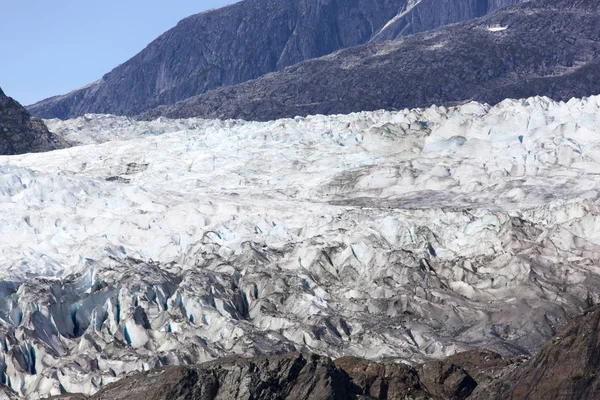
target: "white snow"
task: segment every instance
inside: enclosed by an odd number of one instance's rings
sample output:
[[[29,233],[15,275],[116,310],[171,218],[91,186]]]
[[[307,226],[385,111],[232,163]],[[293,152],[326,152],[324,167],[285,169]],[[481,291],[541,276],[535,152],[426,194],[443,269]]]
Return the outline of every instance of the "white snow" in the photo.
[[[538,347],[547,337],[550,323],[558,326],[600,295],[597,284],[600,232],[600,96],[558,103],[538,96],[527,100],[507,100],[494,107],[473,102],[456,108],[433,107],[424,109],[288,119],[263,123],[193,119],[140,122],[123,117],[87,115],[71,121],[47,121],[50,128],[77,146],[51,153],[0,157],[0,345],[2,379],[21,395],[32,398],[67,390],[89,393],[131,371],[167,364],[204,361],[227,354],[253,354],[304,347],[333,356],[391,357],[414,362],[478,346],[505,352]],[[499,326],[511,333],[504,337],[493,334]]]
[[[504,31],[508,29],[508,26],[490,26],[486,29],[490,32],[499,32]]]
[[[404,8],[395,16],[390,20],[375,34],[371,40],[372,41],[388,28],[393,25],[399,20],[410,13],[422,0],[408,0]]]

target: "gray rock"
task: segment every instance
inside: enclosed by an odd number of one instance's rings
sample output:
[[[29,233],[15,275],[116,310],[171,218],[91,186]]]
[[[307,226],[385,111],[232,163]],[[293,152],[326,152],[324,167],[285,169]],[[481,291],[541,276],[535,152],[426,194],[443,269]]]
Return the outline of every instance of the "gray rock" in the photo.
[[[183,20],[174,28],[159,37],[141,52],[91,85],[65,95],[44,100],[29,107],[30,112],[43,118],[71,118],[87,113],[108,113],[122,115],[134,115],[161,105],[168,105],[222,86],[230,86],[251,80],[306,60],[330,54],[341,49],[365,43],[377,36],[381,39],[435,28],[443,24],[476,17],[489,8],[479,6],[480,0],[463,5],[464,1],[448,3],[446,8],[433,7],[426,1],[415,6],[406,14],[408,7],[412,0],[332,0],[323,1],[303,0],[247,0],[224,8],[195,15]],[[492,1],[495,5],[516,2],[520,0]],[[410,25],[396,32],[400,23]],[[394,23],[387,25],[398,15],[404,15]]]
[[[197,365],[168,367],[131,375],[105,387],[89,398],[90,400],[137,399],[155,400],[178,399],[202,400],[225,399],[367,399],[404,400],[468,399],[478,385],[488,386],[497,382],[492,377],[500,371],[508,370],[513,361],[487,351],[471,351],[455,355],[443,361],[430,362],[416,368],[399,363],[375,362],[353,357],[343,357],[333,361],[329,358],[308,353],[290,353],[250,358],[228,357]],[[59,400],[84,399],[85,397],[71,397],[64,395],[51,398]]]
[[[503,399],[522,400],[537,400],[554,399],[558,400],[595,399],[600,398],[600,380],[597,373],[600,360],[597,355],[600,350],[600,308],[596,306],[587,310],[584,314],[577,317],[565,328],[560,331],[551,339],[529,360],[520,359],[516,362],[503,365],[496,365],[493,379],[485,381],[477,381],[482,383],[469,399],[476,400],[499,400]]]
[[[447,1],[431,0],[412,0],[407,2],[406,8],[393,19],[371,40],[375,42],[381,42],[387,40],[391,40],[421,32],[432,30],[447,25],[467,20],[484,16],[500,8],[512,5],[521,1],[517,0],[451,0]]]
[[[0,88],[0,155],[10,155],[34,152],[41,152],[58,149],[65,146],[64,141],[56,136],[50,133],[42,121],[37,118],[31,116],[29,112],[13,99],[5,95]]]
[[[314,399],[349,399],[354,397],[353,386],[347,374],[335,366],[329,358],[312,355],[304,355],[297,353],[250,359],[231,357],[191,367],[173,367],[131,376],[105,388],[90,398],[94,400],[133,400],[137,399],[156,400],[187,399],[191,400],[234,399],[255,399],[259,400],[282,399],[296,400]]]
[[[420,376],[425,387],[433,394],[441,398],[448,399],[462,400],[469,397],[477,386],[477,382],[462,368],[446,360],[444,361],[439,361],[426,364],[421,367]]]
[[[415,368],[399,363],[379,363],[353,357],[342,357],[334,361],[336,366],[344,371],[350,376],[358,394],[372,398],[393,400],[418,399],[431,399],[432,397],[425,389],[420,381],[418,372]]]
[[[535,0],[502,9],[486,17],[411,36],[398,40],[353,47],[323,58],[303,62],[279,72],[243,84],[215,90],[183,101],[172,106],[160,107],[142,116],[146,119],[159,116],[182,117],[238,118],[252,120],[268,120],[299,115],[348,113],[358,111],[439,105],[452,105],[470,100],[496,104],[506,98],[524,98],[541,94],[560,101],[600,93],[600,46],[600,5],[597,1]]]
[[[552,398],[558,400],[581,399],[595,399],[600,398],[600,378],[597,372],[600,365],[600,360],[598,356],[600,349],[600,307],[593,307],[576,319],[566,328],[560,332],[543,347],[537,355],[530,360],[518,374],[514,382],[515,386],[511,393],[510,399],[546,399],[550,393]]]

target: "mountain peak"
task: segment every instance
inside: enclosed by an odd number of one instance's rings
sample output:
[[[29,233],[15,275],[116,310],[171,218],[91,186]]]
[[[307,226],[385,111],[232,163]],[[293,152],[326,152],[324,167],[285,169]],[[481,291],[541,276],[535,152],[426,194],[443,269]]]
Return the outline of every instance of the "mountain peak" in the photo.
[[[484,17],[381,43],[371,43],[342,50],[330,56],[302,62],[281,71],[231,87],[222,87],[168,106],[163,106],[144,114],[144,118],[163,116],[174,118],[196,117],[229,119],[266,120],[316,114],[342,114],[361,111],[383,109],[391,110],[415,107],[426,107],[432,104],[450,106],[474,100],[494,105],[506,98],[524,98],[542,94],[558,101],[600,93],[600,73],[596,42],[600,41],[598,2],[582,0],[575,6],[564,0],[528,1],[500,9]],[[418,6],[432,5],[428,0],[423,0]]]
[[[405,35],[480,16],[481,12],[476,1],[469,1],[465,7],[462,0],[446,2],[441,12],[432,0],[333,0],[316,2],[311,0],[251,0],[188,17],[156,39],[134,57],[106,74],[98,85],[82,88],[66,95],[53,97],[29,106],[31,112],[43,118],[70,118],[89,113],[108,113],[122,115],[135,115],[162,105],[168,105],[218,88],[240,84],[304,61],[331,54],[339,50],[366,43],[374,39],[381,40]],[[495,5],[516,3],[521,0],[485,0]],[[384,26],[390,27],[382,32]]]

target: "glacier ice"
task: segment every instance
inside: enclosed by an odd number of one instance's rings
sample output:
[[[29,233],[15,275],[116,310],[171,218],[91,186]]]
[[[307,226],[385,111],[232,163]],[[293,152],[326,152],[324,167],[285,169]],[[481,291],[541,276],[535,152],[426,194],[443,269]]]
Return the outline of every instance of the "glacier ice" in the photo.
[[[579,310],[598,302],[600,291],[600,205],[600,96],[563,102],[539,97],[522,100],[507,100],[493,107],[475,102],[459,106],[278,120],[265,123],[192,119],[144,121],[106,115],[88,115],[70,121],[47,120],[48,127],[75,146],[50,153],[0,157],[0,254],[0,381],[28,399],[70,392],[90,393],[128,373],[166,365],[202,362],[229,354],[251,355],[304,348],[334,357],[344,355],[414,362],[483,347],[504,353],[531,353]]]

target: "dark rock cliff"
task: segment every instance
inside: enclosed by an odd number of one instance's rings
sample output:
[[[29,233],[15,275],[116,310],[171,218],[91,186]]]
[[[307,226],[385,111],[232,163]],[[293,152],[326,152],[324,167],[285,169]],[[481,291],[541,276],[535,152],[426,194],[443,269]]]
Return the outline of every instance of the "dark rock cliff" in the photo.
[[[495,378],[483,386],[472,395],[471,400],[544,400],[548,399],[563,400],[600,399],[600,379],[597,372],[600,365],[600,307],[596,306],[586,311],[583,315],[577,318],[544,345],[536,355],[526,362],[496,369]]]
[[[600,306],[589,310],[557,335],[543,347],[539,353],[527,363],[525,367],[518,375],[510,398],[514,400],[519,399],[547,399],[549,394],[555,400],[586,399],[600,399],[600,378],[598,374],[600,367]]]
[[[600,3],[590,0],[534,0],[499,10],[489,16],[392,41],[356,46],[319,59],[303,62],[279,72],[239,85],[218,89],[180,102],[172,106],[160,107],[144,116],[149,119],[157,116],[180,117],[239,118],[253,120],[267,120],[300,115],[345,113],[370,110],[428,106],[432,104],[449,105],[471,100],[496,103],[506,98],[523,98],[542,94],[560,100],[600,93]]]
[[[435,29],[447,25],[467,20],[484,16],[500,8],[515,4],[520,2],[520,0],[452,0],[448,1],[430,0],[409,0],[406,5],[404,10],[389,22],[372,40],[378,42],[389,40]]]
[[[251,80],[306,60],[329,54],[341,49],[365,43],[377,36],[378,40],[435,28],[443,24],[472,18],[486,12],[499,4],[514,3],[521,0],[457,0],[446,2],[443,8],[432,6],[428,0],[415,4],[413,0],[246,0],[230,6],[192,16],[183,20],[175,27],[159,37],[138,54],[91,85],[68,94],[47,99],[28,107],[31,112],[43,118],[69,118],[88,113],[109,113],[123,115],[134,115],[161,105],[168,105],[219,87],[233,85]],[[398,14],[403,17],[388,25]],[[482,7],[481,2],[495,5]],[[407,24],[407,27],[398,28],[397,24]]]
[[[50,133],[42,121],[34,117],[17,102],[4,94],[0,88],[0,155],[10,155],[34,152],[42,152],[64,147],[65,143],[59,138]]]
[[[170,367],[165,369],[131,376],[107,387],[90,398],[94,400],[135,400],[139,399],[152,400],[191,399],[198,400],[227,399],[260,399],[267,400],[284,399],[297,400],[312,399],[319,400],[352,398],[353,387],[347,374],[336,367],[330,359],[313,355],[304,356],[297,353],[250,359],[232,357],[190,367]]]

